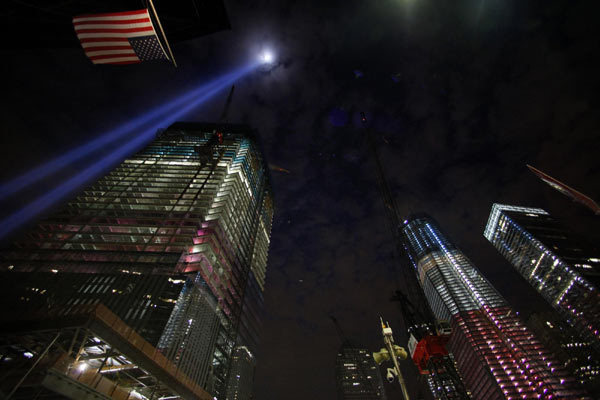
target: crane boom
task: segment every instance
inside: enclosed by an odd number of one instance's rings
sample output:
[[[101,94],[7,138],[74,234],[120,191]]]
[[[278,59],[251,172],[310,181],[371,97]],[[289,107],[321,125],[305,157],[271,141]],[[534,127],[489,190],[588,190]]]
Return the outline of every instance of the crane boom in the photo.
[[[373,134],[367,125],[367,119],[365,113],[361,111],[361,121],[365,130],[370,149],[375,162],[378,187],[383,202],[386,215],[386,223],[392,235],[398,264],[404,283],[405,291],[398,289],[391,300],[399,302],[402,315],[409,335],[408,348],[413,361],[422,375],[426,375],[435,399],[446,400],[454,399],[461,400],[468,400],[470,397],[457,370],[453,359],[445,347],[449,337],[449,329],[442,329],[436,330],[436,321],[413,268],[407,264],[409,255],[401,236],[401,220],[399,211],[385,174]],[[382,323],[385,343],[391,353],[393,346],[391,329]],[[404,397],[408,399],[408,393],[403,391]],[[400,371],[395,359],[395,367]],[[397,378],[402,378],[400,373]]]

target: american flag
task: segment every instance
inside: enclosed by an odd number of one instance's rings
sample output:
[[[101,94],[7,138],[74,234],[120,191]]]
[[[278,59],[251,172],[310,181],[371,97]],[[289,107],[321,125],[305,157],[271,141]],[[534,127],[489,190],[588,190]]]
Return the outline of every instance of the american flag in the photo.
[[[73,22],[76,34],[86,54],[94,64],[127,64],[150,60],[160,59],[169,60],[156,34],[147,8],[142,10],[77,16],[73,18]]]

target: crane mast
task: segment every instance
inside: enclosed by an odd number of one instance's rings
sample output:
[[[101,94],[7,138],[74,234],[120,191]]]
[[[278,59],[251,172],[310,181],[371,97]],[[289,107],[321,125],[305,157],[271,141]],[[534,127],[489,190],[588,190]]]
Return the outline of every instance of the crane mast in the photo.
[[[361,111],[361,119],[371,153],[375,163],[378,189],[383,202],[386,218],[386,224],[391,233],[394,244],[397,268],[401,274],[404,288],[400,289],[400,282],[397,282],[398,288],[391,300],[399,302],[400,310],[409,336],[408,347],[411,358],[418,369],[420,374],[426,376],[431,391],[435,399],[449,400],[454,399],[471,399],[456,369],[453,357],[447,352],[446,345],[450,335],[450,328],[448,324],[436,320],[428,305],[428,303],[417,277],[416,272],[408,262],[408,252],[404,241],[401,235],[401,215],[386,176],[372,131],[367,125],[367,119],[365,113]]]

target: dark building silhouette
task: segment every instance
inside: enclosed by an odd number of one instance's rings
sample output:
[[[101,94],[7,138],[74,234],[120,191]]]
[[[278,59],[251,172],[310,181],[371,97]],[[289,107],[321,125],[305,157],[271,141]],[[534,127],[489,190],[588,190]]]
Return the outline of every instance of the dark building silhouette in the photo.
[[[252,399],[252,390],[256,360],[252,353],[244,346],[239,346],[234,349],[231,359],[231,364],[229,378],[227,386],[227,391],[226,400],[248,400]]]
[[[382,400],[386,398],[380,371],[368,349],[362,347],[345,340],[342,344],[337,354],[335,372],[338,400]]]
[[[266,165],[252,129],[242,125],[175,123],[163,132],[148,146],[122,163],[55,212],[43,219],[0,252],[0,286],[4,295],[0,333],[2,337],[0,374],[6,374],[0,388],[5,394],[19,386],[13,398],[33,398],[39,387],[49,399],[54,392],[70,398],[81,398],[84,391],[127,393],[128,398],[182,396],[186,398],[224,399],[232,351],[237,346],[244,346],[256,353],[262,309],[264,284],[273,210],[271,192]],[[38,359],[36,367],[27,372]]]

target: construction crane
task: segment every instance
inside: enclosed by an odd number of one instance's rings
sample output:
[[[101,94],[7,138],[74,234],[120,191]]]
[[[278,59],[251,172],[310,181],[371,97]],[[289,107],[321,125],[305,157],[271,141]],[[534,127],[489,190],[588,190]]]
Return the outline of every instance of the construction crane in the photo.
[[[407,346],[412,360],[421,375],[426,376],[430,388],[435,399],[449,400],[454,399],[471,399],[456,368],[453,358],[447,351],[446,346],[451,332],[449,324],[444,321],[436,321],[419,282],[415,271],[408,263],[408,252],[400,233],[402,218],[386,177],[372,131],[368,126],[365,113],[361,111],[361,119],[371,153],[375,163],[378,189],[383,202],[386,218],[386,224],[391,233],[394,244],[397,270],[402,275],[403,289],[398,278],[396,283],[398,288],[391,300],[399,303],[401,313],[409,338]],[[382,321],[384,339],[386,336],[385,325]]]
[[[219,119],[219,123],[217,129],[215,129],[207,142],[203,145],[199,145],[195,146],[195,150],[199,157],[202,163],[212,162],[216,164],[224,151],[220,150],[217,158],[214,158],[216,146],[223,143],[224,136],[223,133],[223,126],[227,124],[228,116],[235,88],[235,86],[232,86],[229,93],[221,115]]]

